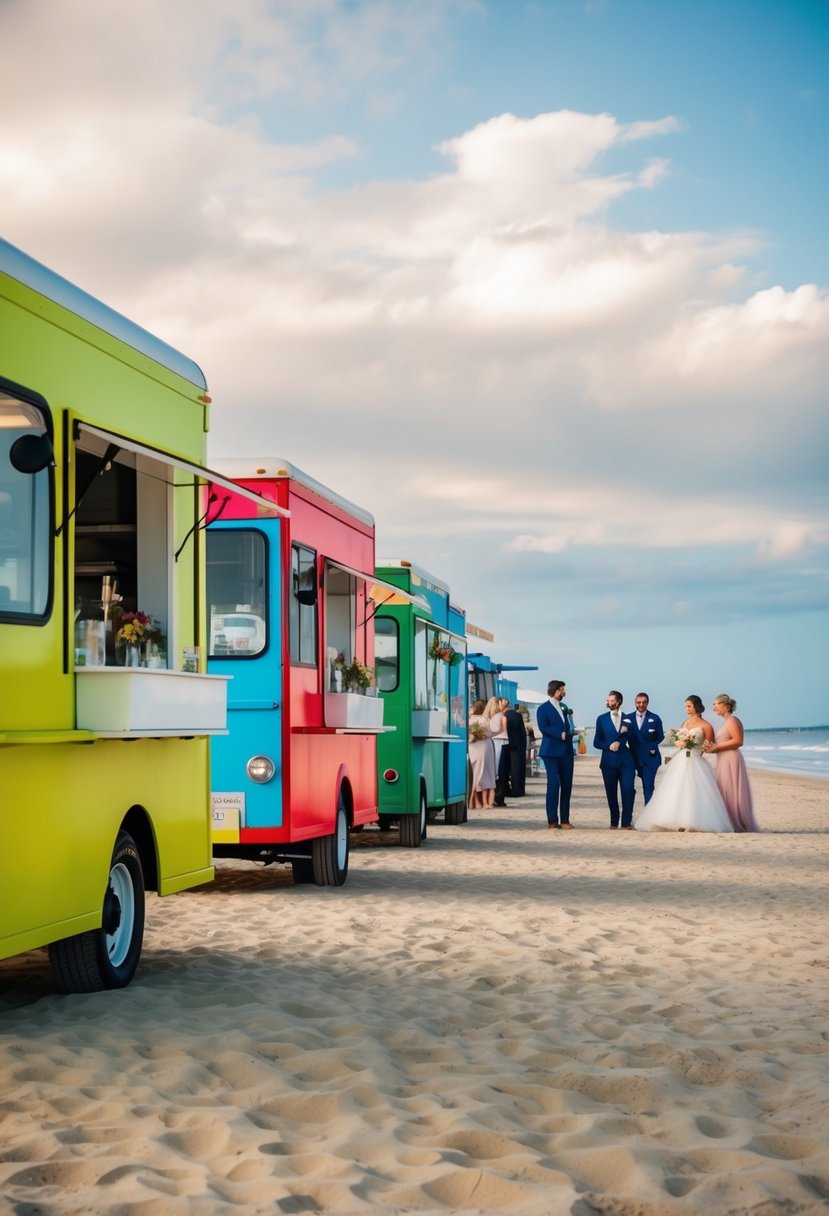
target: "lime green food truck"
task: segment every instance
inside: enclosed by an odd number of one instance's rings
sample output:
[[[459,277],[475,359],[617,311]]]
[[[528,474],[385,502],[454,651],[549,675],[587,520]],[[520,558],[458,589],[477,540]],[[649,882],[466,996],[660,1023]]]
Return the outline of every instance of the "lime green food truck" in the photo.
[[[226,727],[226,679],[205,674],[203,522],[209,507],[206,485],[218,481],[204,466],[209,399],[203,374],[194,363],[4,241],[0,241],[0,815],[0,959],[46,946],[59,983],[68,992],[124,987],[135,972],[142,946],[145,888],[166,896],[212,879],[208,737]]]

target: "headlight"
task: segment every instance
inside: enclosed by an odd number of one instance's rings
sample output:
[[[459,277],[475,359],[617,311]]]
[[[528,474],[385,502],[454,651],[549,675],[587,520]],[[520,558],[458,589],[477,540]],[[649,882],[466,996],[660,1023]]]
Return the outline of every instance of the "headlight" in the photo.
[[[266,783],[271,780],[275,772],[275,764],[267,757],[262,755],[258,755],[253,757],[247,762],[246,769],[248,775],[254,782],[261,783]]]

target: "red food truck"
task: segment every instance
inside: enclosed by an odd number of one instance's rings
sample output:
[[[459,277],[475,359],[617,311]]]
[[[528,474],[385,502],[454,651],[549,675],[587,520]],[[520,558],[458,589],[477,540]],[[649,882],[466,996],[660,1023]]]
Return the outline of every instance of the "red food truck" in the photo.
[[[281,513],[265,519],[251,502],[217,488],[207,538],[207,595],[210,617],[208,671],[231,677],[228,694],[228,734],[212,739],[213,856],[291,863],[294,881],[341,886],[349,868],[349,830],[378,821],[377,736],[383,729],[383,701],[373,684],[375,604],[402,592],[374,576],[374,517],[285,461],[220,462],[219,469],[228,478],[274,504]]]

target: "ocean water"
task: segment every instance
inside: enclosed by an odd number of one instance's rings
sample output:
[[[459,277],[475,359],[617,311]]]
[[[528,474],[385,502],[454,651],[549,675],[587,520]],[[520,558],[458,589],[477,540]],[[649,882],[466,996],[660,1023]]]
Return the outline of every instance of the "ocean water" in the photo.
[[[752,769],[805,774],[829,779],[829,726],[767,730],[745,730],[743,753],[747,766]]]

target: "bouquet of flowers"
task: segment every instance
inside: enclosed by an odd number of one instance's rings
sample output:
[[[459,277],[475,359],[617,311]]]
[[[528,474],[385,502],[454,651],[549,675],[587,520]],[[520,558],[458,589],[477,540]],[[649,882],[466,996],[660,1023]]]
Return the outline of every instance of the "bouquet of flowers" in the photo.
[[[485,729],[480,723],[472,723],[469,728],[469,743],[486,740],[490,738]]]
[[[683,728],[672,728],[667,733],[667,741],[672,744],[678,749],[685,749],[686,756],[690,756],[691,750],[702,747],[703,740],[696,735]]]
[[[435,660],[441,660],[450,662],[454,659],[456,652],[448,640],[443,640],[438,633],[433,633],[432,640],[429,649],[429,657]]]
[[[124,613],[121,617],[121,624],[117,634],[118,639],[132,645],[139,645],[144,642],[161,641],[163,636],[160,626],[148,615],[140,611]]]

